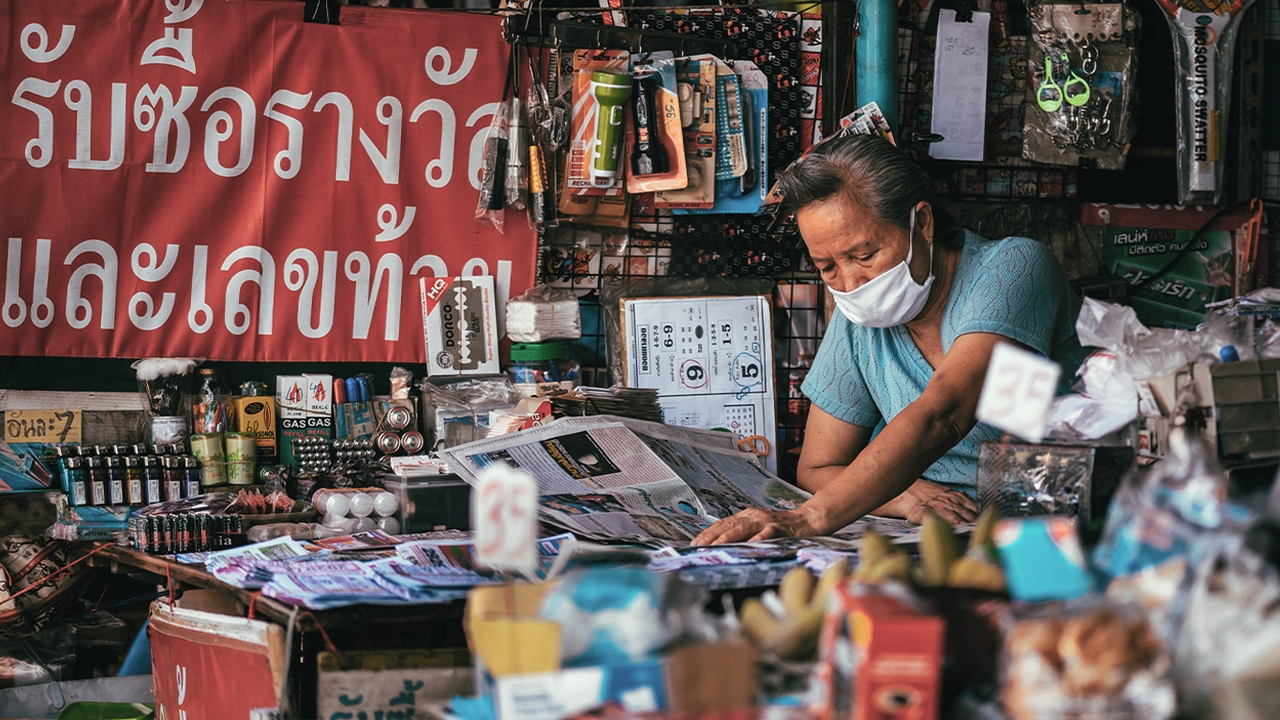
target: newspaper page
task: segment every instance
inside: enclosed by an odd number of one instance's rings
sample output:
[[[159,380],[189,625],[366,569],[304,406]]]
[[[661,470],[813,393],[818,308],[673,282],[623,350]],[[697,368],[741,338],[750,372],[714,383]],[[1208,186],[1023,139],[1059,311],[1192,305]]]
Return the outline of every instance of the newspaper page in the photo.
[[[540,514],[543,521],[589,539],[685,544],[716,520],[694,489],[630,429],[621,423],[595,416],[554,421],[541,427],[466,444],[440,451],[459,474],[473,482],[480,469],[497,461],[527,470],[537,479],[540,492]]]
[[[749,508],[762,508],[780,510],[795,509],[809,498],[810,494],[774,476],[763,467],[755,455],[739,451],[734,437],[731,433],[673,426],[633,419],[610,417],[629,428],[689,486],[696,492],[710,517],[720,519]],[[564,418],[555,422],[578,425],[595,418]]]

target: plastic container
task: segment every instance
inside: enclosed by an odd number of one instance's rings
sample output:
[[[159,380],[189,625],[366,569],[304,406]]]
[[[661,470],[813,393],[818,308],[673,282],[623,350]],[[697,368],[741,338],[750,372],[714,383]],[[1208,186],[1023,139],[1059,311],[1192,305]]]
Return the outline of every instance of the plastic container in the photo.
[[[581,377],[580,365],[570,358],[570,343],[561,341],[540,343],[513,343],[510,348],[511,363],[506,369],[506,373],[518,391],[527,396],[549,396],[563,394],[576,387]]]

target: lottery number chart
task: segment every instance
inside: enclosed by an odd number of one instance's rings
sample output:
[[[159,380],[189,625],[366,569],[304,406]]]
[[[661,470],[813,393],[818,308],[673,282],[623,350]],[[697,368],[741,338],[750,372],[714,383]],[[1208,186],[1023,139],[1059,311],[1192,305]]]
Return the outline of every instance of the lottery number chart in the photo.
[[[768,451],[761,459],[771,472],[777,472],[775,444],[776,420],[770,298],[762,296],[741,297],[643,298],[621,300],[621,307],[625,384],[630,387],[658,389],[666,423],[689,427],[728,430],[743,438],[761,436],[768,439],[767,447],[759,443],[756,449]]]

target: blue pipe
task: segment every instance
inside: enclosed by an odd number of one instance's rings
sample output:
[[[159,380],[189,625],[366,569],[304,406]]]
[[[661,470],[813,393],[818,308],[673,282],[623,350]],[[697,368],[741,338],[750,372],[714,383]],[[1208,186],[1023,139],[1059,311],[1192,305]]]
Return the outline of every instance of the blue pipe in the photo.
[[[877,102],[890,128],[897,134],[901,134],[901,129],[898,125],[898,57],[897,5],[895,0],[863,0],[860,4],[861,15],[858,25],[860,33],[855,46],[855,73],[857,106],[861,107],[872,101]]]

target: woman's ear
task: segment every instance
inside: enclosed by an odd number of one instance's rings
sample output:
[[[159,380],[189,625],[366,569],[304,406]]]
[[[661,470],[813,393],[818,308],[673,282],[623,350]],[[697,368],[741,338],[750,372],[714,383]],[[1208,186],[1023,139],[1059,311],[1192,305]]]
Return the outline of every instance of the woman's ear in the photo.
[[[934,220],[931,203],[927,201],[920,201],[916,207],[916,222],[918,227],[927,241],[932,242],[935,236],[934,227]]]

